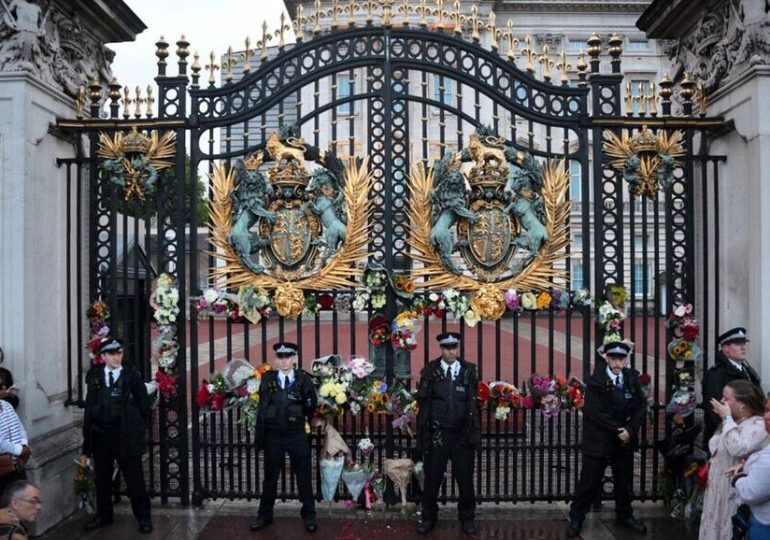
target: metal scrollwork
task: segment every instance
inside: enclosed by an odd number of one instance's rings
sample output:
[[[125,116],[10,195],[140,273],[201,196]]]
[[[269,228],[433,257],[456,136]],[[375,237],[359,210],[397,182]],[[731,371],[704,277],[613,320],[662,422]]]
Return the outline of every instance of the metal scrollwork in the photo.
[[[533,156],[509,146],[489,128],[481,128],[471,136],[469,146],[456,153],[445,155],[426,171],[421,164],[413,167],[410,177],[411,200],[410,207],[412,257],[424,264],[414,273],[431,278],[425,284],[429,287],[454,287],[459,289],[489,292],[489,287],[548,287],[548,280],[560,274],[553,266],[567,242],[567,220],[571,203],[564,200],[568,183],[568,173],[561,164],[549,161],[542,165]],[[463,172],[464,162],[472,165],[467,172]]]

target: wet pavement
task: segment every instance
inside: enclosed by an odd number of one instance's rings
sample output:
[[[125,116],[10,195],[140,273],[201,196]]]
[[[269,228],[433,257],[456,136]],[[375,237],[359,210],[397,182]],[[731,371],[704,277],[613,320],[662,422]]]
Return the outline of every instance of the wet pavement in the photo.
[[[465,538],[454,515],[454,506],[442,507],[437,527],[426,537],[418,536],[415,531],[418,517],[414,512],[404,513],[395,508],[370,512],[345,508],[341,503],[329,509],[322,502],[318,508],[318,530],[313,534],[305,532],[296,502],[276,505],[274,524],[256,533],[250,531],[249,526],[257,507],[257,502],[229,501],[208,501],[203,508],[187,508],[171,505],[153,507],[154,533],[142,536],[127,504],[116,505],[114,525],[95,531],[85,532],[81,529],[91,516],[78,513],[38,538],[48,540],[192,540],[200,538],[221,540],[260,539],[366,540],[459,539]],[[566,538],[568,506],[563,503],[550,504],[482,505],[477,510],[478,533],[474,538],[508,540],[546,540]],[[635,504],[635,513],[648,527],[647,535],[641,535],[615,527],[612,503],[607,503],[601,511],[589,514],[581,533],[584,540],[628,540],[637,539],[696,540],[698,536],[697,524],[669,518],[662,504]]]

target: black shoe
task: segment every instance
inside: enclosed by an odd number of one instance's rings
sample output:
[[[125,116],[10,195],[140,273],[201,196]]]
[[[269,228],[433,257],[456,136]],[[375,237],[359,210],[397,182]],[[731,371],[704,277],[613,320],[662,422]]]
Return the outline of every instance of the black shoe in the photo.
[[[429,533],[435,526],[435,521],[421,521],[418,525],[416,533],[420,535],[425,535]]]
[[[315,519],[314,517],[312,518],[307,518],[304,520],[306,532],[315,532],[317,529],[317,524]]]
[[[149,520],[142,520],[139,524],[139,530],[141,534],[149,534],[153,532],[153,525],[151,521]]]
[[[567,530],[567,536],[571,538],[579,537],[579,535],[582,524],[579,520],[575,519],[570,519],[570,521]]]
[[[468,520],[466,521],[462,521],[461,524],[463,532],[467,535],[473,535],[477,534],[477,529],[473,520]]]
[[[83,529],[86,531],[90,531],[98,529],[104,527],[112,525],[113,521],[111,520],[107,520],[103,519],[98,516],[96,516],[84,525]]]
[[[645,534],[647,530],[646,526],[640,521],[631,516],[624,519],[616,519],[616,524],[621,527],[630,530],[634,531],[641,534]]]
[[[250,524],[250,531],[257,531],[262,529],[273,523],[273,518],[266,518],[262,516],[257,516],[254,521]]]

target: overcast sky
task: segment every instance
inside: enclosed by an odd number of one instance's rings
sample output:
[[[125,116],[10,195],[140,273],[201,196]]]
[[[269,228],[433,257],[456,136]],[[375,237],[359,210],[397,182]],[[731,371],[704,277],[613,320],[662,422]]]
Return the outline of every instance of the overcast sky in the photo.
[[[113,73],[123,86],[127,85],[133,90],[139,84],[144,90],[157,74],[155,43],[162,34],[169,43],[168,74],[176,75],[176,42],[182,33],[191,44],[188,62],[192,64],[192,53],[197,50],[201,56],[201,64],[205,66],[208,62],[209,53],[213,50],[219,56],[225,52],[230,44],[235,49],[243,49],[244,38],[249,35],[253,45],[261,34],[262,21],[267,20],[271,29],[278,29],[280,13],[285,10],[283,0],[124,0],[147,26],[146,30],[137,36],[136,42],[108,44],[117,53],[112,66]],[[207,75],[202,71],[201,81],[207,80]]]

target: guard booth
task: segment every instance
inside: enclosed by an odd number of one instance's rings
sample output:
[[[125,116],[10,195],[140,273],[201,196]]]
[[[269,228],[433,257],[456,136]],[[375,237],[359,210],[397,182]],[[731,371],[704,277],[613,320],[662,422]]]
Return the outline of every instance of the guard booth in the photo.
[[[131,339],[127,346],[149,381],[159,368],[158,357],[172,348],[173,361],[159,367],[175,389],[162,394],[150,432],[149,481],[153,495],[198,504],[208,498],[257,498],[261,492],[261,463],[239,407],[203,410],[196,399],[204,384],[234,361],[243,359],[256,367],[269,360],[276,340],[297,341],[303,369],[322,355],[376,356],[386,382],[415,386],[420,367],[439,354],[435,334],[457,328],[463,335],[461,356],[478,365],[480,379],[526,387],[531,375],[587,377],[607,328],[598,311],[613,284],[626,288],[622,334],[636,344],[631,365],[651,377],[650,413],[643,428],[634,474],[634,498],[659,499],[662,459],[654,448],[670,429],[665,410],[680,372],[693,373],[693,361],[672,362],[668,349],[674,337],[665,317],[677,300],[702,309],[702,343],[711,343],[717,294],[696,288],[695,273],[715,271],[716,180],[721,156],[709,155],[708,140],[724,121],[704,116],[705,98],[687,76],[677,85],[666,78],[637,96],[624,92],[621,38],[592,35],[575,67],[534,48],[529,39],[476,17],[441,10],[401,15],[386,1],[353,8],[346,20],[317,13],[294,18],[295,44],[285,42],[286,27],[278,30],[276,48],[267,49],[267,29],[256,50],[245,50],[235,78],[236,53],[190,62],[189,42],[157,42],[157,90],[143,96],[95,85],[82,93],[78,118],[58,120],[59,128],[75,133],[80,144],[77,158],[62,160],[71,189],[72,256],[84,270],[70,279],[77,313],[86,314],[85,297],[105,301],[113,330]],[[481,502],[559,501],[572,496],[579,472],[582,413],[574,411],[551,416],[535,409],[516,410],[501,421],[485,406],[476,469],[476,494]],[[414,439],[393,427],[392,416],[363,412],[334,420],[349,444],[367,433],[376,444],[375,464],[389,457],[409,457]],[[370,351],[370,320],[380,314],[387,328],[409,307],[426,306],[450,288],[472,302],[458,316],[422,309],[413,315],[412,350],[387,345]],[[270,300],[240,297],[238,314],[200,314],[200,298],[209,287],[236,294],[247,286],[265,290]],[[170,273],[177,288],[175,321],[147,325],[156,297],[150,275]],[[82,403],[83,362],[73,359],[70,372],[73,404]],[[82,351],[89,337],[86,318],[72,315],[70,323]],[[288,474],[280,487],[283,498],[296,497],[296,487]],[[389,282],[359,298],[374,273]],[[588,302],[572,288],[578,275],[588,293]],[[448,482],[442,496],[453,501],[456,488]],[[612,496],[612,479],[608,476],[604,495]]]

